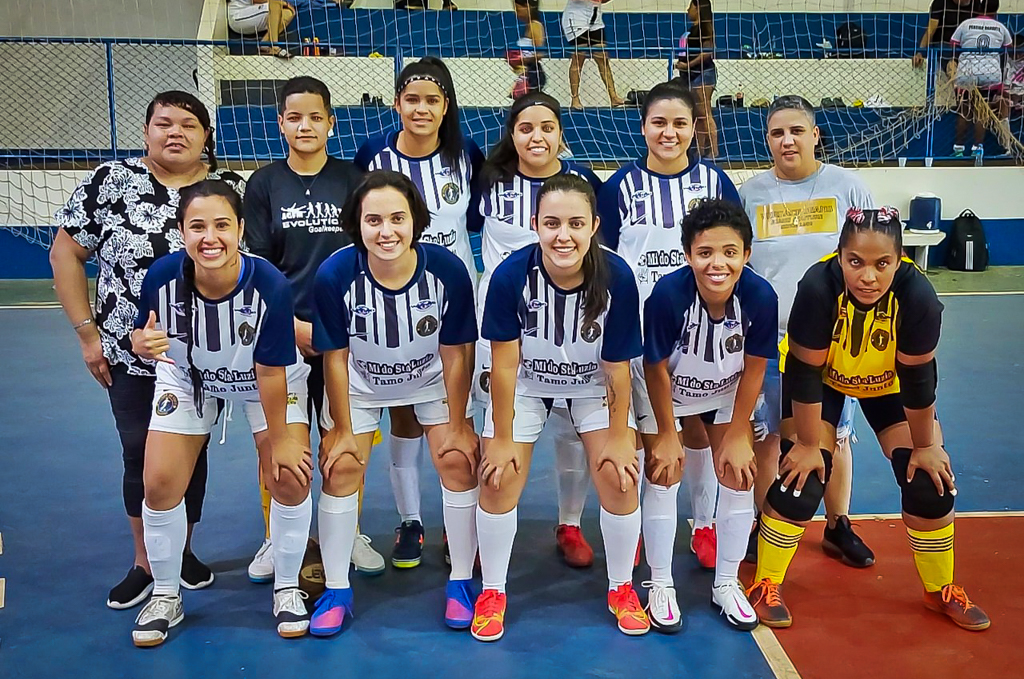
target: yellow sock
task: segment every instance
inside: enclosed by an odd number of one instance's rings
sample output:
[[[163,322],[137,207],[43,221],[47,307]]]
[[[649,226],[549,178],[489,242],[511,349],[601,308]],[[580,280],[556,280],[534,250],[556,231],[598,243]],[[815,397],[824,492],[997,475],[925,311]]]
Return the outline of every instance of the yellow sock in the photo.
[[[786,573],[796,551],[805,528],[761,514],[760,518],[758,540],[758,558],[756,570],[755,582],[759,582],[766,578],[779,585],[784,581]]]
[[[952,521],[948,526],[932,531],[918,531],[908,528],[909,541],[914,554],[915,563],[921,579],[927,592],[937,592],[953,581],[954,561],[954,530]]]
[[[260,490],[262,509],[265,526],[265,539],[270,539],[270,518],[271,494],[263,480],[261,474],[260,479]]]

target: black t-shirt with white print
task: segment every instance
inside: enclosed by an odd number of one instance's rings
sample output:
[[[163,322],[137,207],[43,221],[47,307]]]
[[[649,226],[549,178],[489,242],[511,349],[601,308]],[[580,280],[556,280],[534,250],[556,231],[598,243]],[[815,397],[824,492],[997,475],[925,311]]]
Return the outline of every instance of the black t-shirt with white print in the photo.
[[[163,256],[183,248],[183,241],[175,219],[179,196],[178,190],[161,184],[138,157],[101,164],[81,182],[66,203],[55,215],[55,224],[86,250],[97,255],[99,267],[95,313],[104,356],[112,366],[124,366],[130,375],[155,376],[154,364],[139,358],[131,350],[131,334],[138,311],[143,280],[153,262]],[[207,179],[219,179],[229,184],[241,195],[246,184],[241,176],[231,171],[220,170],[209,173]]]
[[[339,217],[345,202],[361,181],[362,173],[354,163],[329,157],[321,171],[313,176],[299,176],[288,165],[286,160],[278,160],[254,172],[247,183],[244,203],[245,233],[244,237],[247,250],[270,261],[284,274],[291,284],[296,316],[302,320],[311,322],[313,318],[312,290],[314,277],[320,265],[337,250],[351,243],[351,239],[341,229]]]

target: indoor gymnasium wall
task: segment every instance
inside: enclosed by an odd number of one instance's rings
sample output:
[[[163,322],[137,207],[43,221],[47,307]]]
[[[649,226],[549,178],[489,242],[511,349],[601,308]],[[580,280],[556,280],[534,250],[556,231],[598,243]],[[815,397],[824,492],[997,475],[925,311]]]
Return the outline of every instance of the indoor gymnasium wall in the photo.
[[[141,38],[195,39],[204,0],[3,0],[0,4],[0,36],[39,37],[106,37]],[[223,3],[225,0],[208,0]]]

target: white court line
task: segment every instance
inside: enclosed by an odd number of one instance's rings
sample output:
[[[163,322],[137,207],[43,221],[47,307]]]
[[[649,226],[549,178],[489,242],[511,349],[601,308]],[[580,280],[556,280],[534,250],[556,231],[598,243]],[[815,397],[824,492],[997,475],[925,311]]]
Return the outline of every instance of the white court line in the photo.
[[[0,305],[0,310],[9,310],[32,309],[60,309],[61,307],[59,303],[43,303],[41,304],[4,305]]]
[[[1007,296],[1024,295],[1024,291],[979,291],[975,292],[963,291],[958,291],[956,292],[945,292],[937,293],[939,297],[946,296]]]

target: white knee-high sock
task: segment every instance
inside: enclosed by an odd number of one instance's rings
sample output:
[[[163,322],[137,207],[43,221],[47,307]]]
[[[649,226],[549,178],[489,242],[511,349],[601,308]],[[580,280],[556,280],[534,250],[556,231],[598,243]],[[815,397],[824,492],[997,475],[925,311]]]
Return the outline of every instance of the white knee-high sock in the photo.
[[[358,519],[358,491],[348,496],[339,497],[321,493],[318,503],[318,524],[326,587],[332,589],[350,588],[349,573],[351,557]]]
[[[685,474],[690,494],[694,524],[694,530],[711,526],[714,516],[718,484],[717,476],[715,472],[711,448],[696,449],[685,447],[686,463]]]
[[[420,460],[423,448],[424,436],[413,439],[399,438],[391,434],[389,441],[391,455],[390,478],[397,509],[403,521],[413,520],[422,521],[420,511]]]
[[[670,587],[674,585],[672,573],[673,554],[678,522],[677,499],[680,483],[667,487],[649,482],[644,490],[642,520],[646,559],[651,571],[651,579],[654,583],[664,587]]]
[[[451,561],[451,569],[450,580],[467,580],[472,578],[475,559],[478,548],[476,522],[479,492],[479,487],[464,491],[450,491],[442,485],[443,509],[444,526],[446,530]]]
[[[614,515],[602,508],[600,514],[600,525],[605,548],[609,585],[610,590],[632,581],[633,566],[636,548],[641,528],[641,512],[639,507],[628,515]]]
[[[590,483],[589,469],[583,444],[568,418],[562,413],[549,419],[549,426],[554,427],[554,438],[559,524],[579,527]]]
[[[748,539],[754,520],[754,499],[753,490],[737,491],[720,485],[718,507],[716,520],[717,550],[716,568],[714,585],[718,586],[737,579],[740,562],[745,556]]]
[[[508,570],[514,541],[517,530],[517,508],[502,514],[491,514],[478,507],[476,517],[481,565],[483,589],[495,589],[502,593],[505,592]]]
[[[153,595],[175,595],[179,594],[182,559],[182,554],[185,547],[187,534],[187,521],[184,500],[170,510],[159,511],[151,509],[147,504],[143,503],[142,514],[145,544],[154,582]]]
[[[298,580],[306,547],[312,516],[312,499],[308,495],[300,504],[292,506],[284,505],[272,499],[270,510],[270,531],[274,554],[275,590],[294,587],[298,587]]]

